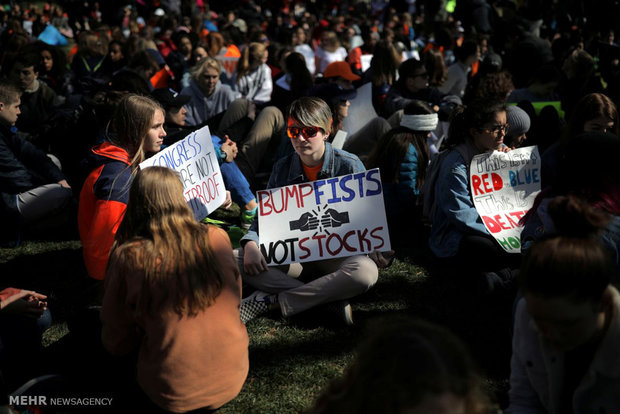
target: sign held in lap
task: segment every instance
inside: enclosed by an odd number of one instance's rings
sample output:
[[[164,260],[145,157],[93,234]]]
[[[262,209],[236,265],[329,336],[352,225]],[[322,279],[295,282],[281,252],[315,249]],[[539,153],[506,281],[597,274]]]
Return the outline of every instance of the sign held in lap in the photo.
[[[518,222],[532,206],[535,198],[541,189],[540,178],[540,155],[536,146],[532,146],[513,150],[507,153],[495,151],[491,153],[476,155],[470,165],[470,178],[471,192],[474,204],[488,231],[498,242],[503,249],[510,253],[517,253],[521,251],[520,236],[522,229]]]
[[[269,265],[289,264],[295,262],[306,262],[369,253],[375,250],[382,251],[390,251],[390,245],[379,170],[374,169],[367,171],[278,188],[258,191],[260,248]]]
[[[226,198],[226,191],[220,170],[215,149],[211,137],[209,128],[205,126],[172,145],[154,155],[140,164],[141,169],[156,166],[168,167],[178,172],[184,187],[184,196],[198,220],[202,220],[209,214],[223,204]]]

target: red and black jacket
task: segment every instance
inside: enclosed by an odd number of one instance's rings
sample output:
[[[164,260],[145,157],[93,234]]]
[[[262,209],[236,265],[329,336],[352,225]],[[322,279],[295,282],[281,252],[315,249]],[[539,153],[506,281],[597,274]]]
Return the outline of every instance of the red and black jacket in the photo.
[[[84,183],[80,195],[78,217],[78,225],[83,248],[83,255],[86,267],[91,277],[100,280],[104,280],[108,258],[116,232],[124,216],[129,196],[129,191],[133,178],[130,159],[126,150],[113,144],[106,142],[93,148],[87,162],[93,169]]]

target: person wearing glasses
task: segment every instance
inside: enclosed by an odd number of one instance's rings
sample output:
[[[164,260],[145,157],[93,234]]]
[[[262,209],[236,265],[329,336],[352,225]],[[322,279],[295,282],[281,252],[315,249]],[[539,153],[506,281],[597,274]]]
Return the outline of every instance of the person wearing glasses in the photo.
[[[419,100],[431,105],[435,111],[438,111],[441,103],[445,95],[436,88],[429,86],[429,76],[423,63],[415,58],[411,58],[403,62],[398,69],[399,78],[391,87],[387,93],[385,100],[385,104],[386,116],[390,116],[397,111],[405,108],[412,100]]]
[[[246,235],[241,241],[242,248],[236,250],[240,269],[244,282],[258,290],[242,302],[241,317],[244,322],[271,310],[279,310],[283,316],[288,317],[323,304],[331,303],[329,308],[335,311],[339,320],[347,324],[353,324],[351,308],[346,300],[365,292],[377,282],[378,268],[387,265],[387,261],[381,254],[361,255],[291,265],[268,267],[259,247],[258,222],[256,219]],[[327,140],[331,131],[333,122],[330,108],[324,101],[316,97],[302,97],[291,104],[288,111],[286,130],[295,152],[281,159],[274,165],[267,188],[277,188],[290,185],[365,171],[364,166],[357,156],[342,150],[334,149]]]
[[[487,230],[473,203],[470,191],[469,166],[473,157],[479,154],[495,151],[510,151],[503,143],[509,126],[506,120],[506,108],[503,103],[493,103],[485,100],[474,102],[465,108],[458,108],[455,112],[449,128],[447,142],[449,152],[441,162],[434,189],[436,211],[431,219],[432,225],[429,243],[431,250],[448,272],[461,275],[465,272],[469,273],[467,279],[480,283],[481,291],[487,293],[512,287],[514,262],[520,255],[506,253]]]

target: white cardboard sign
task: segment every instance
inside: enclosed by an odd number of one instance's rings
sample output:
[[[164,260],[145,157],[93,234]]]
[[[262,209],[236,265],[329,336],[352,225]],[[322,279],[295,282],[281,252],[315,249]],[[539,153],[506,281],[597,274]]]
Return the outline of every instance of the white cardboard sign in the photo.
[[[226,198],[226,192],[215,149],[210,134],[209,128],[205,126],[172,145],[154,155],[140,164],[141,169],[156,166],[168,167],[178,172],[184,187],[184,196],[198,220],[202,220],[209,214],[223,204]]]
[[[522,229],[518,222],[532,206],[536,196],[540,191],[540,155],[536,146],[532,146],[513,150],[507,153],[496,151],[475,156],[470,164],[470,189],[474,204],[488,231],[498,242],[504,250],[510,253],[517,253],[521,251],[520,236]]]
[[[372,104],[372,83],[368,82],[357,89],[357,96],[350,101],[350,105],[347,117],[343,121],[343,129],[348,132],[348,136],[350,137],[372,120],[378,116]]]
[[[259,245],[268,265],[279,265],[297,262],[305,262],[370,253],[375,250],[386,251],[391,250],[383,198],[382,185],[378,168],[367,171],[272,189],[258,191],[259,215]]]

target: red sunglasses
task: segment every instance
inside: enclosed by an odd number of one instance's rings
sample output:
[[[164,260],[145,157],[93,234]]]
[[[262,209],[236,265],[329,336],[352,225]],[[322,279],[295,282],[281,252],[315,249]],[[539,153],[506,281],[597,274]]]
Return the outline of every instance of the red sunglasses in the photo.
[[[313,126],[307,126],[303,127],[287,127],[287,134],[289,138],[297,138],[301,134],[307,139],[314,138],[319,131],[323,131],[322,128]]]

